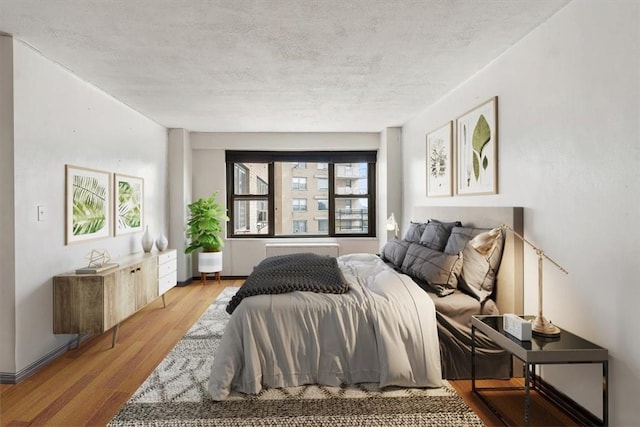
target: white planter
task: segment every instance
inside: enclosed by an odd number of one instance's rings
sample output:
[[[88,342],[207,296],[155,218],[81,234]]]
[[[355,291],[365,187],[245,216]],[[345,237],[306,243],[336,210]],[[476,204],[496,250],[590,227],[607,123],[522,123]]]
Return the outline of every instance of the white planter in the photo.
[[[222,252],[200,252],[198,255],[198,271],[202,273],[209,273],[218,272],[222,271],[223,267],[223,263]]]

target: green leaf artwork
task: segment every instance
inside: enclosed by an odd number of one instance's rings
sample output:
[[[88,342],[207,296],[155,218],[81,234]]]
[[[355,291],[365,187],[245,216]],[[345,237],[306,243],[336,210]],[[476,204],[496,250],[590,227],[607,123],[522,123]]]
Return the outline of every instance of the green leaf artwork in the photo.
[[[73,203],[73,220],[72,231],[74,236],[95,234],[104,228],[106,224],[105,206],[107,199],[107,188],[96,178],[87,176],[75,175],[73,178],[72,197]]]
[[[488,166],[488,159],[486,155],[484,155],[483,151],[485,147],[491,139],[491,129],[484,115],[480,115],[474,129],[472,138],[473,158],[473,169],[476,180],[478,180],[480,176],[480,165],[482,162],[482,169],[486,170]]]
[[[445,175],[447,171],[447,164],[448,158],[444,141],[441,139],[437,139],[433,144],[430,154],[430,172],[431,176],[437,178]]]
[[[140,194],[141,196],[140,186],[126,181],[118,181],[118,228],[122,230],[140,227],[141,225],[141,205]]]

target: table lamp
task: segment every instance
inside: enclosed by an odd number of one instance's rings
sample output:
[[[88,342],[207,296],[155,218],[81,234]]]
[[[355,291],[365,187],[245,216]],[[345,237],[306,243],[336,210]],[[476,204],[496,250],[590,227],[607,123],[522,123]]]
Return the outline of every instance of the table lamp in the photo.
[[[556,266],[559,270],[566,274],[569,272],[545,254],[544,252],[518,233],[511,227],[503,223],[497,228],[501,230],[507,230],[511,232],[517,237],[533,249],[538,257],[538,314],[532,322],[532,334],[547,337],[557,337],[560,333],[560,329],[551,323],[543,314],[543,261],[546,259]],[[485,237],[478,239],[474,238],[471,245],[476,249],[485,247],[490,242],[495,241],[489,232],[479,236]]]
[[[396,221],[394,213],[392,212],[390,216],[387,219],[387,223],[386,227],[388,231],[394,231],[395,233],[395,237],[398,238],[398,229],[399,229],[397,221]]]

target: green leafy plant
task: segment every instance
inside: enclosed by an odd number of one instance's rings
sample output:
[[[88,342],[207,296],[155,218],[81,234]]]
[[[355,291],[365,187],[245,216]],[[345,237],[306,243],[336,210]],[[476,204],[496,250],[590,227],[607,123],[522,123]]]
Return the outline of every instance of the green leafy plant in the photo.
[[[191,239],[190,245],[185,250],[185,254],[189,254],[200,248],[205,252],[218,252],[225,243],[219,234],[223,231],[223,223],[229,220],[224,206],[216,201],[217,192],[208,198],[202,198],[188,205],[189,213],[190,213],[186,232],[187,237]]]

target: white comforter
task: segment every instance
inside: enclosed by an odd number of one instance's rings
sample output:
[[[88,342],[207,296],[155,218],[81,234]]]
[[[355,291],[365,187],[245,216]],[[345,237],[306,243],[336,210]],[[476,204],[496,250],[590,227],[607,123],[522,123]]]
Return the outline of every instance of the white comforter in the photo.
[[[245,298],[233,312],[213,361],[208,388],[213,400],[224,400],[232,390],[256,395],[264,387],[285,387],[315,383],[335,386],[367,382],[379,383],[381,387],[392,385],[410,387],[441,387],[441,366],[434,303],[408,276],[393,271],[374,254],[354,254],[338,257],[339,264],[351,290],[342,295],[299,292],[275,295],[261,295]]]

